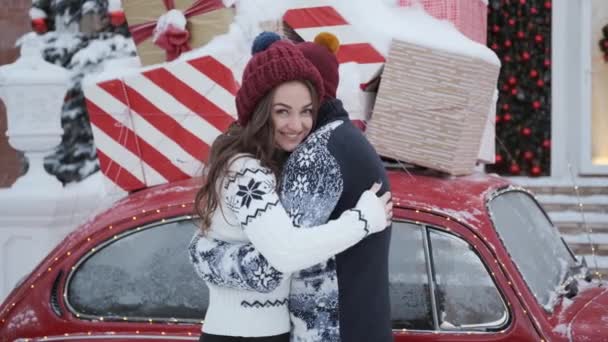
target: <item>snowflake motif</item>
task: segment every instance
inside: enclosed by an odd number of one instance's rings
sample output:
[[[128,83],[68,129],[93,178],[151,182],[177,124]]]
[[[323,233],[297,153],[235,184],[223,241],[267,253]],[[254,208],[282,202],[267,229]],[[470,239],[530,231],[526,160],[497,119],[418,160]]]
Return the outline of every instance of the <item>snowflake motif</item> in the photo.
[[[315,154],[313,149],[311,148],[306,148],[298,154],[298,162],[300,167],[309,167],[314,160]]]
[[[241,198],[241,207],[246,206],[248,209],[253,199],[262,200],[262,195],[267,194],[259,188],[262,182],[256,182],[252,178],[247,185],[238,185],[239,191],[235,194]]]
[[[298,175],[297,174],[296,179],[291,188],[292,189],[290,190],[295,192],[295,196],[302,196],[305,192],[306,194],[309,184],[307,175]]]
[[[268,287],[270,282],[275,281],[276,279],[276,275],[269,265],[262,265],[256,269],[253,273],[253,274],[259,281],[263,287]]]

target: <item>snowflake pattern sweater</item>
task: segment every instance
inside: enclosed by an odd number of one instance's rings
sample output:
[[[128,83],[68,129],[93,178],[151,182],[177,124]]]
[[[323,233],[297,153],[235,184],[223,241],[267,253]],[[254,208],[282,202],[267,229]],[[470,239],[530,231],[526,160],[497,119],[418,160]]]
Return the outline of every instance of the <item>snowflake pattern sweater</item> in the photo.
[[[370,192],[365,193],[354,208],[345,212],[337,219],[309,230],[297,229],[279,201],[275,177],[270,170],[261,166],[258,160],[245,155],[240,155],[231,161],[228,172],[220,187],[220,205],[212,217],[212,223],[206,239],[196,233],[190,245],[190,258],[200,276],[209,284],[210,301],[203,329],[208,334],[245,337],[278,335],[289,331],[288,296],[290,288],[290,273],[321,262],[355,244],[370,233],[380,230],[385,226],[384,209],[380,201]],[[246,248],[236,243],[251,242]]]
[[[337,256],[293,275],[289,303],[292,324],[291,339],[298,342],[329,341],[367,342],[372,341],[385,342],[392,341],[388,284],[388,260],[390,233],[388,229],[371,236]],[[385,171],[374,149],[349,119],[339,100],[325,102],[320,109],[318,128],[290,157],[284,169],[284,180],[282,201],[292,218],[302,230],[308,230],[330,218],[339,216],[345,209],[353,206],[357,196],[374,181],[382,180],[386,192],[389,186]],[[231,280],[218,286],[242,287],[261,292],[263,288],[251,286],[246,279],[232,276],[229,269],[246,265],[247,259],[264,260],[263,256],[250,244],[233,243],[231,247],[235,252],[223,259],[222,268],[215,270]],[[209,248],[220,246],[221,242],[213,239],[203,239]]]

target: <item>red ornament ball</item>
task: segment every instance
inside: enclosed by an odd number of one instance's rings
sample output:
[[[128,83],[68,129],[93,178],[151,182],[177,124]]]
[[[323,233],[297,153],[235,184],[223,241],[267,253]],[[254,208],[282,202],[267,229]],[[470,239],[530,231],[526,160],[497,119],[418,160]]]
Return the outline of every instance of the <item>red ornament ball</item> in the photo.
[[[497,43],[493,43],[492,42],[491,47],[493,50],[498,50],[499,48],[498,44]]]
[[[522,54],[522,59],[525,60],[529,60],[531,56],[530,56],[529,52],[525,51]]]
[[[515,26],[516,22],[515,19],[512,18],[508,20],[508,24],[511,26]]]
[[[551,9],[552,5],[551,1],[547,1],[544,3],[544,7],[547,9]]]
[[[552,148],[551,147],[551,140],[549,139],[545,139],[542,144],[543,148],[548,149]]]
[[[539,79],[537,82],[537,86],[539,87],[543,87],[545,83],[544,82],[542,79]]]
[[[544,39],[544,37],[542,35],[538,34],[536,35],[535,36],[535,40],[537,43],[541,43]]]
[[[506,113],[503,117],[503,121],[508,122],[512,120],[512,115],[510,113]]]
[[[520,0],[520,2],[519,0],[520,4],[525,5],[526,4],[526,0]]]
[[[515,96],[516,95],[518,94],[518,90],[516,88],[512,88],[514,89],[511,89],[511,94]]]
[[[536,78],[538,75],[538,71],[534,69],[533,68],[530,72],[530,77],[532,78]]]
[[[540,176],[542,172],[542,169],[537,165],[536,165],[531,168],[531,174],[534,176]]]
[[[528,161],[532,160],[534,157],[534,153],[531,151],[525,151],[523,155],[524,159]]]
[[[548,58],[547,60],[544,60],[544,66],[547,67],[551,66],[551,62]]]
[[[109,12],[109,16],[111,25],[115,27],[120,26],[126,22],[126,19],[124,11],[120,10],[115,11]]]
[[[537,14],[538,12],[537,8],[536,7],[532,7],[530,10],[531,14]]]
[[[508,55],[504,57],[504,61],[507,62],[511,62],[512,58],[511,60],[511,56]]]
[[[526,127],[524,127],[521,131],[521,133],[522,135],[527,137],[531,135],[532,131],[530,128]]]
[[[498,164],[502,163],[503,161],[503,156],[500,154],[496,154],[495,157],[495,163]]]
[[[493,32],[498,33],[500,31],[500,27],[497,25],[493,25],[492,30]]]
[[[541,102],[537,100],[535,101],[533,101],[532,105],[534,109],[538,110],[539,109],[541,108]]]
[[[512,44],[511,40],[506,39],[504,43],[505,47],[511,47],[512,45]]]
[[[525,38],[525,33],[522,31],[518,31],[517,33],[517,37],[521,39]]]
[[[48,30],[48,26],[47,26],[45,18],[37,18],[31,20],[31,26],[35,33],[42,34],[47,32]]]
[[[521,169],[519,165],[515,163],[514,163],[510,166],[509,171],[510,173],[514,175],[516,175],[520,173],[521,171]]]
[[[517,78],[513,76],[511,76],[510,78],[509,76],[508,83],[511,85],[516,85],[517,83]]]
[[[509,110],[510,107],[509,104],[505,103],[504,105],[503,103],[502,109],[506,111]]]

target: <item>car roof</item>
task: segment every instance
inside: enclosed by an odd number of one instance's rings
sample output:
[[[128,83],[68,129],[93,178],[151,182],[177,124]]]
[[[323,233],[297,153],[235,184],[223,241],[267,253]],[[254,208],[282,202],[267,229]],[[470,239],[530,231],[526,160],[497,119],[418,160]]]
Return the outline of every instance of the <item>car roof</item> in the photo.
[[[411,170],[394,169],[388,171],[394,205],[398,207],[428,211],[445,215],[474,227],[487,220],[485,205],[487,195],[510,184],[507,180],[496,175],[491,174],[477,173],[466,176],[448,176],[444,174]],[[203,181],[199,177],[160,185],[135,192],[113,204],[109,209],[88,221],[70,234],[69,238],[76,239],[83,236],[93,234],[98,230],[115,223],[118,218],[135,218],[139,215],[143,216],[158,210],[169,210],[173,208],[186,208],[180,211],[190,213],[194,198]]]
[[[512,184],[509,181],[495,174],[475,173],[465,176],[452,176],[429,171],[409,171],[405,169],[388,171],[392,191],[393,199],[396,206],[438,213],[468,224],[473,227],[479,226],[483,222],[487,220],[487,212],[486,205],[489,195]]]

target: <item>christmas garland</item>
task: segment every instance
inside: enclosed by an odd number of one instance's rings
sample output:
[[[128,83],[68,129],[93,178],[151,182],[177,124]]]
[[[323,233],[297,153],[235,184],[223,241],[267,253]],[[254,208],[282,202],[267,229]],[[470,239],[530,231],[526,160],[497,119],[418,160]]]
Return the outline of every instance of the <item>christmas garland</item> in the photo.
[[[608,24],[607,24],[603,27],[602,32],[604,37],[599,40],[599,45],[600,49],[603,53],[605,63],[606,62],[608,62]]]

